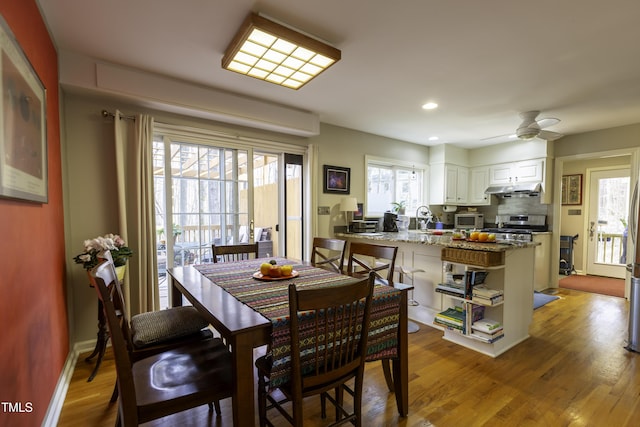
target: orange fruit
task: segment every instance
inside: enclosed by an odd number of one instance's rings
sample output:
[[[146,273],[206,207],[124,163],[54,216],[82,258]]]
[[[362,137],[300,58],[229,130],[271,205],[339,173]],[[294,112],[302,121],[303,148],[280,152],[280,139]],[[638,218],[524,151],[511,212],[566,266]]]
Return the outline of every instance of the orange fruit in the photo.
[[[274,266],[272,265],[271,267],[268,275],[271,277],[276,278],[281,277],[282,273],[281,268],[280,266]]]

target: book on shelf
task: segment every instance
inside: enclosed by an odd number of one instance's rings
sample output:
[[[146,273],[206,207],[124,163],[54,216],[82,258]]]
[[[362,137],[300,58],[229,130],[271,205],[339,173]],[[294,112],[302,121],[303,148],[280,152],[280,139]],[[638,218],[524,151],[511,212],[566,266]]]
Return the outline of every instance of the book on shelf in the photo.
[[[436,318],[441,317],[439,318],[444,318],[454,322],[458,322],[463,325],[465,320],[465,315],[462,307],[451,307],[442,312],[436,314]]]
[[[464,312],[461,307],[453,307],[435,315],[434,319],[434,323],[440,324],[440,325],[453,328],[458,329],[464,332],[466,330],[465,325],[465,316]]]
[[[502,295],[505,293],[501,290],[493,289],[489,288],[484,285],[478,285],[473,288],[473,295],[488,298],[496,297],[497,296]]]
[[[470,329],[491,334],[503,329],[503,327],[501,323],[495,320],[485,318],[474,322]]]
[[[444,294],[461,298],[464,298],[464,291],[454,290],[444,287],[436,286],[435,292],[442,293]]]
[[[500,333],[490,338],[483,336],[479,335],[479,331],[471,331],[473,332],[469,335],[473,337],[475,337],[474,338],[486,343],[492,343],[504,337],[504,333]]]
[[[472,335],[483,338],[489,340],[494,340],[504,335],[504,330],[502,329],[497,330],[492,333],[483,332],[472,328]]]
[[[449,323],[442,319],[434,318],[434,324],[444,327],[444,328],[456,330],[462,332],[460,333],[464,333],[465,330],[464,325],[459,325],[451,323]]]
[[[503,295],[496,295],[498,296],[488,298],[474,294],[472,298],[472,302],[484,305],[494,305],[503,302],[504,298]]]
[[[485,311],[485,307],[482,305],[471,305],[470,309],[472,322],[475,322],[482,319],[484,316]]]

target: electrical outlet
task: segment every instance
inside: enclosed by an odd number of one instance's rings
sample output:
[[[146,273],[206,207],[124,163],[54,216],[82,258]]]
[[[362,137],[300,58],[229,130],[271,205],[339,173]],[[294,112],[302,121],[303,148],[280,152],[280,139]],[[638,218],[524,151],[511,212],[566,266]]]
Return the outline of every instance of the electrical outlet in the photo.
[[[328,206],[319,206],[318,209],[318,215],[330,215],[330,207]]]

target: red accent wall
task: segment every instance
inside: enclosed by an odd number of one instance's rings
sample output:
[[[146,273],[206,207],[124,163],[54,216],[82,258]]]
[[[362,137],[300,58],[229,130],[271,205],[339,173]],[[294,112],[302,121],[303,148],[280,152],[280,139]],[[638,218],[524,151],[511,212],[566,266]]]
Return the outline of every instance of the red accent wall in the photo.
[[[0,426],[28,426],[41,425],[69,351],[69,338],[65,284],[65,255],[61,163],[57,54],[39,11],[35,0],[1,0],[0,13],[10,28],[46,88],[47,108],[48,180],[48,203],[42,204],[0,198],[0,403]],[[3,402],[13,402],[12,409]]]

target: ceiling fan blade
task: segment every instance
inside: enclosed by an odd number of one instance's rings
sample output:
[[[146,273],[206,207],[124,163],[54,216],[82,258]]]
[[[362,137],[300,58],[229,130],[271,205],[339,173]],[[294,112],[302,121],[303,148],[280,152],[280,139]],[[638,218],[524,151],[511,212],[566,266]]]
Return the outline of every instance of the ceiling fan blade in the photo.
[[[504,142],[515,139],[516,135],[512,133],[511,134],[507,134],[496,136],[481,139],[481,141],[496,142],[496,143],[500,142]]]
[[[560,119],[554,118],[542,118],[544,119],[537,120],[537,122],[538,126],[542,129],[552,126],[560,122]]]
[[[538,138],[549,141],[554,141],[564,136],[565,135],[555,132],[543,130],[541,130],[538,136]]]

